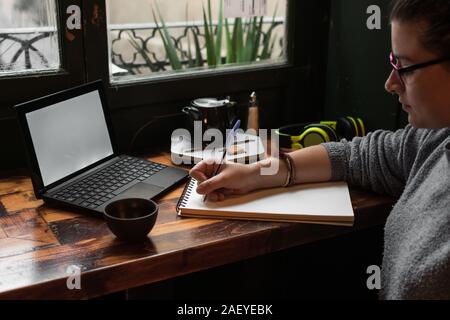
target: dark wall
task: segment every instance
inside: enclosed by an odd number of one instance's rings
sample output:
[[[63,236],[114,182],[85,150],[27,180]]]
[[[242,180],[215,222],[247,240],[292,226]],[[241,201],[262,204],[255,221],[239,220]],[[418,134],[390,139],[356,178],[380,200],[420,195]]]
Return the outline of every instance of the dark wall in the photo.
[[[186,127],[186,122],[185,115],[180,111],[183,107],[189,105],[190,100],[206,96],[210,96],[218,98],[224,98],[229,95],[232,99],[238,103],[238,109],[239,115],[245,127],[247,112],[247,104],[251,91],[246,89],[240,91],[230,90],[225,90],[228,88],[223,88],[218,92],[214,93],[204,94],[201,90],[197,90],[192,93],[192,97],[174,100],[158,103],[140,104],[127,108],[118,108],[112,110],[112,118],[119,148],[122,152],[126,153],[130,152],[137,155],[151,151],[158,148],[164,148],[169,149],[171,135],[174,130],[179,128]],[[279,126],[282,121],[282,112],[279,111],[285,103],[286,98],[286,84],[278,86],[265,88],[261,87],[255,87],[260,104],[260,123],[263,128],[267,128],[273,126]],[[132,150],[129,149],[134,136],[135,138]],[[136,137],[135,135],[140,128],[144,128]]]
[[[381,128],[386,129],[395,129],[398,125],[397,115],[399,111],[397,99],[384,91],[384,84],[391,70],[388,59],[391,48],[389,17],[390,0],[331,0],[331,10],[328,65],[326,90],[325,117],[332,119],[341,116],[352,115],[361,116],[370,130]],[[381,9],[382,20],[381,25],[381,30],[369,30],[365,24],[370,15],[365,12],[370,5],[378,5]]]

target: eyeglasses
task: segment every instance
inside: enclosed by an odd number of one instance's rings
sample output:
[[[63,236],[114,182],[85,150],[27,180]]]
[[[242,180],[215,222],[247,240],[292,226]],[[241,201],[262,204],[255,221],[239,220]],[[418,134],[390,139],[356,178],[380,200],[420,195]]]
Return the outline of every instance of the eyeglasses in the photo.
[[[433,65],[441,63],[446,61],[450,61],[450,58],[442,58],[433,60],[423,63],[421,63],[406,67],[402,68],[399,64],[397,59],[391,51],[390,56],[390,63],[396,72],[403,85],[404,85],[404,81],[403,76],[407,73],[420,69]]]

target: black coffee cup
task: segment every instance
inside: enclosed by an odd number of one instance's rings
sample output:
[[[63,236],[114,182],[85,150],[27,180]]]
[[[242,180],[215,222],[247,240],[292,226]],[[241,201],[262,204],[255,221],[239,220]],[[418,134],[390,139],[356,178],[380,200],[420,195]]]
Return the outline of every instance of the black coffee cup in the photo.
[[[107,205],[104,210],[104,217],[111,232],[118,238],[125,241],[138,241],[146,239],[148,234],[152,229],[156,221],[159,208],[155,202],[151,200],[139,198],[127,198],[125,199],[117,200]]]

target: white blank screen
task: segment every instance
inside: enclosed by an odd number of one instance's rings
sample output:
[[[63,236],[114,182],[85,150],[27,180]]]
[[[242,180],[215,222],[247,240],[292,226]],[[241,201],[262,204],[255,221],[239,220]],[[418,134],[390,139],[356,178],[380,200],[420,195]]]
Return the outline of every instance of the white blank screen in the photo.
[[[103,111],[99,91],[94,91],[26,114],[32,140],[44,185],[46,186],[113,154],[113,150]]]

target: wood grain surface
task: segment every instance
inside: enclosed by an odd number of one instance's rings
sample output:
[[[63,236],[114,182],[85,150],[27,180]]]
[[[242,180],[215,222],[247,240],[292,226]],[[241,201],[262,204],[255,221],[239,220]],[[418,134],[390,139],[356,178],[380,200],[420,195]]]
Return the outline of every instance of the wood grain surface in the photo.
[[[111,233],[103,219],[60,208],[50,207],[34,197],[30,177],[22,175],[10,175],[0,180],[0,299],[83,299],[96,297],[115,292],[238,261],[303,244],[328,238],[377,225],[383,224],[395,199],[355,190],[350,191],[355,212],[355,226],[345,227],[305,224],[183,218],[176,217],[175,207],[184,186],[179,186],[159,199],[158,221],[145,242],[131,244],[120,241]],[[81,290],[69,290],[66,283],[69,276],[68,268],[74,265],[81,269]],[[148,158],[154,161],[170,165],[170,153],[161,153]]]

